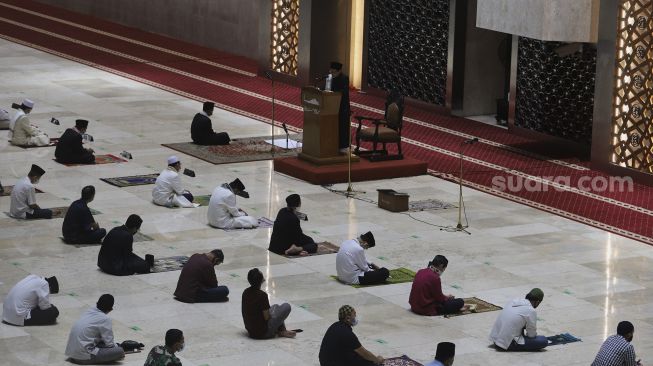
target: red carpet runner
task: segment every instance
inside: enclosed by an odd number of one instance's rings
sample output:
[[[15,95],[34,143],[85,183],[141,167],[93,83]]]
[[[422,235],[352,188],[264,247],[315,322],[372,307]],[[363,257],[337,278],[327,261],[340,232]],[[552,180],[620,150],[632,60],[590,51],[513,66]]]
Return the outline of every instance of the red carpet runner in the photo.
[[[410,106],[406,109],[403,135],[405,155],[428,162],[432,174],[451,180],[457,179],[458,164],[457,153],[463,140],[478,136],[481,142],[466,149],[465,184],[470,187],[525,204],[653,245],[653,187],[635,184],[632,192],[595,192],[579,189],[579,183],[588,178],[609,179],[608,175],[588,169],[587,164],[574,159],[556,160],[526,150],[534,141],[510,134],[505,130],[460,118],[439,115]],[[197,100],[212,100],[223,108],[270,124],[270,85],[268,80],[255,76],[256,66],[255,61],[130,28],[27,0],[0,0],[0,37],[18,43],[129,78]],[[277,83],[276,94],[278,103],[274,117],[299,131],[302,126],[302,113],[299,103],[300,88]],[[380,115],[383,107],[383,99],[359,93],[351,93],[352,108],[359,114]],[[492,182],[497,175],[542,186],[537,192],[522,189],[515,192],[499,190]],[[562,185],[551,177],[569,177]]]

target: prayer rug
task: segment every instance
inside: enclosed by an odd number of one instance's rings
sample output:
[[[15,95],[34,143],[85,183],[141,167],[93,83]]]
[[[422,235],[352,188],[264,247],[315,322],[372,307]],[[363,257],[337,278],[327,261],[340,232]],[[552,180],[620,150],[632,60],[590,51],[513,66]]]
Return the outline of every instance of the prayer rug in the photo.
[[[220,145],[208,146],[198,145],[191,142],[164,144],[161,145],[208,162],[214,164],[223,164],[265,160],[269,160],[280,157],[292,157],[297,155],[301,148],[291,149],[287,150],[270,144],[264,141],[272,138],[269,136],[259,136],[246,138],[234,139],[227,145]],[[301,138],[299,134],[290,135],[290,139],[297,140]],[[285,139],[285,136],[275,136],[275,139]],[[270,153],[274,150],[274,156]]]
[[[10,196],[13,190],[14,185],[10,185],[8,186],[4,186],[4,190],[1,194],[0,192],[0,197],[5,196]],[[35,188],[35,193],[42,193],[44,192],[40,190],[36,188]]]
[[[126,162],[128,161],[124,159],[111,154],[107,154],[103,155],[95,155],[95,164],[62,164],[69,167],[74,166],[96,165],[100,164],[121,163]],[[56,162],[56,159],[52,159],[55,160]]]
[[[42,146],[33,146],[17,145],[15,145],[24,149],[38,148],[43,147],[47,147],[56,146],[57,142],[58,142],[59,138],[50,138],[50,141],[48,145]]]
[[[265,217],[260,217],[262,218],[258,218],[258,227],[251,229],[268,228],[272,228],[275,222],[270,219]],[[233,231],[248,230],[250,229],[242,228],[235,228],[233,229],[223,229],[226,231]]]
[[[99,178],[103,181],[114,186],[122,188],[124,187],[144,185],[154,184],[159,174],[155,173],[153,174],[140,175],[109,178]]]
[[[365,285],[353,284],[350,286],[357,288],[374,286],[396,284],[405,283],[413,281],[416,274],[415,272],[409,269],[401,267],[396,269],[389,270],[390,276],[385,283],[378,284],[374,285]],[[330,276],[335,279],[338,280],[337,276]]]
[[[384,366],[423,366],[422,364],[418,362],[413,360],[407,356],[403,355],[404,356],[385,359],[383,363],[381,364]]]
[[[193,203],[199,204],[201,206],[208,206],[208,205],[210,201],[211,195],[202,195],[198,196],[194,196],[193,199]]]
[[[70,207],[54,207],[52,208],[48,208],[53,211],[52,219],[61,218],[65,218],[65,216],[69,208]],[[101,214],[101,212],[91,208],[90,210],[93,215]]]
[[[173,257],[159,258],[155,258],[154,263],[154,267],[150,270],[154,273],[156,273],[181,270],[182,268],[189,259],[189,256],[171,256]]]
[[[469,298],[463,298],[465,305],[473,305],[470,309],[459,313],[443,315],[447,318],[476,313],[480,313],[493,311],[502,310],[502,307],[497,306],[488,302],[482,300],[475,297]]]
[[[409,212],[417,212],[429,210],[439,210],[452,208],[456,208],[458,206],[435,199],[429,199],[425,200],[409,202]]]
[[[574,336],[568,333],[564,333],[553,336],[551,336],[547,337],[549,346],[558,345],[576,342],[582,341],[581,339]]]
[[[324,241],[326,242],[321,242],[317,243],[318,248],[316,253],[309,254],[308,256],[312,256],[330,254],[337,253],[339,249],[340,248],[336,245],[332,243],[328,242]],[[284,255],[285,257],[290,258],[301,258],[304,256],[294,255]]]
[[[138,232],[137,233],[133,235],[133,242],[138,242],[151,241],[155,240],[153,238],[145,234]]]

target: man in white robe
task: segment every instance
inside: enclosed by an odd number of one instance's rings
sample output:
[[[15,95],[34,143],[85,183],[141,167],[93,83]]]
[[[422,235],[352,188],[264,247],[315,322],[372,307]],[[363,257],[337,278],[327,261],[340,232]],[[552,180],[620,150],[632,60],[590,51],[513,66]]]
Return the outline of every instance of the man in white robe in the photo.
[[[246,215],[248,214],[236,206],[236,195],[249,199],[249,195],[245,190],[244,184],[238,179],[230,183],[226,183],[216,188],[212,193],[207,213],[209,225],[213,227],[224,229],[254,228],[258,226],[258,218]]]
[[[192,203],[193,199],[193,195],[188,191],[183,189],[181,183],[181,178],[179,174],[181,167],[181,162],[177,156],[172,156],[168,158],[168,167],[162,171],[156,180],[155,185],[152,192],[153,202],[158,205],[168,207],[177,207],[190,208],[199,206]]]
[[[49,136],[42,131],[36,126],[31,124],[28,115],[32,110],[34,105],[34,102],[26,98],[19,107],[10,122],[10,141],[13,145],[22,146],[45,146],[49,145],[50,140]]]

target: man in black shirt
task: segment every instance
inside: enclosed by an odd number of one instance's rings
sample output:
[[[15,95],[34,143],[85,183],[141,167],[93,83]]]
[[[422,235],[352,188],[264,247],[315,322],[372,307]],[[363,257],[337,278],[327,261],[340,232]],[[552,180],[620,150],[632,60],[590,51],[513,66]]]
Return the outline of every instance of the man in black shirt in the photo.
[[[376,356],[363,347],[356,336],[353,332],[352,327],[358,324],[356,317],[356,312],[354,308],[348,305],[344,305],[339,310],[339,321],[331,325],[328,329],[323,338],[319,353],[320,366],[365,366],[380,365],[384,362],[384,358],[380,356]]]
[[[88,121],[86,120],[78,119],[74,128],[68,128],[58,140],[55,151],[55,157],[57,162],[64,164],[95,164],[95,157],[91,148],[84,148],[82,135],[85,134],[88,126]]]
[[[256,339],[266,339],[275,338],[276,336],[290,338],[294,338],[297,332],[287,330],[284,323],[285,319],[289,316],[291,309],[290,305],[286,303],[277,306],[277,304],[270,306],[267,293],[261,290],[261,285],[265,280],[263,275],[256,267],[248,272],[248,280],[250,287],[244,290],[242,297],[242,306],[241,310],[245,327],[250,337]]]
[[[301,206],[301,197],[297,194],[291,194],[286,199],[287,207],[283,208],[279,211],[275,220],[269,246],[269,250],[280,255],[300,255],[304,256],[317,251],[317,245],[312,238],[304,234],[300,226],[300,221],[297,214],[298,210]]]
[[[341,152],[347,152],[344,150],[349,147],[350,143],[349,139],[350,125],[350,112],[349,89],[349,80],[348,76],[342,73],[342,64],[338,62],[332,62],[329,71],[333,78],[331,82],[331,90],[334,92],[341,92],[341,98],[338,117],[339,121],[338,127],[339,131],[339,148]]]
[[[74,201],[70,206],[65,216],[62,227],[62,232],[64,240],[67,244],[99,244],[106,234],[106,230],[100,227],[94,219],[90,210],[87,204],[93,201],[95,194],[95,190],[94,186],[85,186],[82,190],[81,195],[81,199]]]
[[[204,102],[203,107],[203,111],[195,115],[191,125],[191,137],[194,143],[201,145],[225,145],[230,143],[230,136],[225,132],[217,133],[213,131],[211,119],[209,117],[213,114],[214,106],[215,106],[213,102]]]
[[[98,255],[97,265],[103,272],[118,276],[122,276],[131,275],[135,273],[143,274],[148,273],[153,265],[154,257],[148,253],[145,260],[133,253],[133,235],[137,233],[143,221],[138,215],[133,214],[128,217],[125,225],[113,228],[104,239]]]

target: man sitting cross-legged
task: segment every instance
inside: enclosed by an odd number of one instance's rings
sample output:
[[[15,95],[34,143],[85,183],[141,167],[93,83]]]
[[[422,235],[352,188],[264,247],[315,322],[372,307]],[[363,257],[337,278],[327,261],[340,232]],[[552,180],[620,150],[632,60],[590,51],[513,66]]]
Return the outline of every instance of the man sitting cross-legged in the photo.
[[[248,271],[248,280],[250,287],[244,290],[242,297],[242,314],[245,327],[250,337],[256,339],[269,339],[277,336],[281,337],[294,338],[297,332],[287,330],[284,323],[286,319],[290,314],[291,308],[288,303],[270,306],[267,293],[261,290],[261,285],[265,280],[263,275],[257,267]]]
[[[203,302],[223,302],[228,301],[229,289],[225,286],[219,286],[215,272],[214,267],[224,262],[224,255],[221,249],[215,249],[208,253],[201,254],[197,253],[192,255],[186,264],[182,268],[174,295],[177,300],[188,303]]]
[[[95,164],[95,158],[93,149],[83,146],[83,137],[86,133],[89,123],[87,120],[77,119],[74,128],[68,128],[59,139],[56,146],[55,153],[56,161],[62,164]]]
[[[51,219],[53,214],[51,209],[42,209],[36,204],[35,189],[34,184],[38,183],[45,172],[41,167],[33,164],[27,176],[18,181],[11,192],[11,198],[9,215],[14,218],[19,219]]]
[[[337,276],[340,281],[346,284],[354,284],[367,285],[380,284],[385,282],[389,276],[388,269],[379,267],[374,264],[367,261],[364,250],[375,246],[375,240],[372,232],[367,232],[357,239],[353,239],[343,242],[336,256],[336,262]]]
[[[506,304],[495,322],[490,335],[490,340],[498,349],[509,351],[537,351],[548,346],[548,341],[546,337],[537,334],[537,315],[535,310],[542,301],[544,295],[542,290],[538,288],[534,288],[527,294],[525,299],[515,299]]]
[[[138,231],[143,221],[138,215],[131,214],[124,225],[113,228],[104,239],[98,255],[97,265],[103,272],[114,275],[121,276],[132,275],[136,273],[142,274],[149,273],[154,263],[154,258],[151,254],[147,254],[144,260],[133,253],[133,237]]]
[[[192,203],[195,197],[188,191],[183,189],[179,173],[181,170],[181,162],[177,156],[171,156],[167,159],[168,167],[160,173],[155,182],[155,186],[152,191],[153,202],[157,205],[164,206],[170,208],[175,207],[192,208],[197,206]]]
[[[98,223],[94,219],[88,204],[94,200],[95,194],[95,187],[90,185],[83,187],[80,199],[73,202],[66,213],[62,226],[62,233],[65,242],[69,244],[98,244],[106,234],[105,228],[100,228]]]
[[[158,345],[152,348],[148,355],[144,366],[182,366],[181,361],[174,354],[183,350],[185,342],[184,336],[182,331],[178,329],[169,329],[165,335],[165,346]]]
[[[208,222],[210,226],[222,229],[254,228],[258,226],[258,219],[249,215],[245,212],[236,206],[236,195],[240,196],[244,198],[249,198],[249,194],[245,190],[245,186],[238,178],[230,183],[223,184],[215,189],[211,196],[207,213]]]
[[[3,300],[3,307],[2,320],[6,323],[19,326],[44,325],[54,324],[59,314],[58,309],[50,303],[49,295],[59,293],[59,285],[56,277],[43,278],[32,274],[30,274],[14,286]]]
[[[300,255],[304,256],[317,251],[317,245],[312,238],[304,234],[301,228],[299,218],[297,214],[298,210],[301,206],[301,197],[297,194],[291,194],[286,199],[287,207],[280,209],[275,220],[268,249],[273,252],[282,255]]]
[[[446,269],[448,264],[447,258],[441,255],[436,255],[432,261],[428,263],[428,267],[418,271],[413,282],[410,294],[409,301],[412,311],[417,314],[430,316],[457,313],[464,307],[464,300],[450,295],[446,295],[442,294],[441,276]]]

